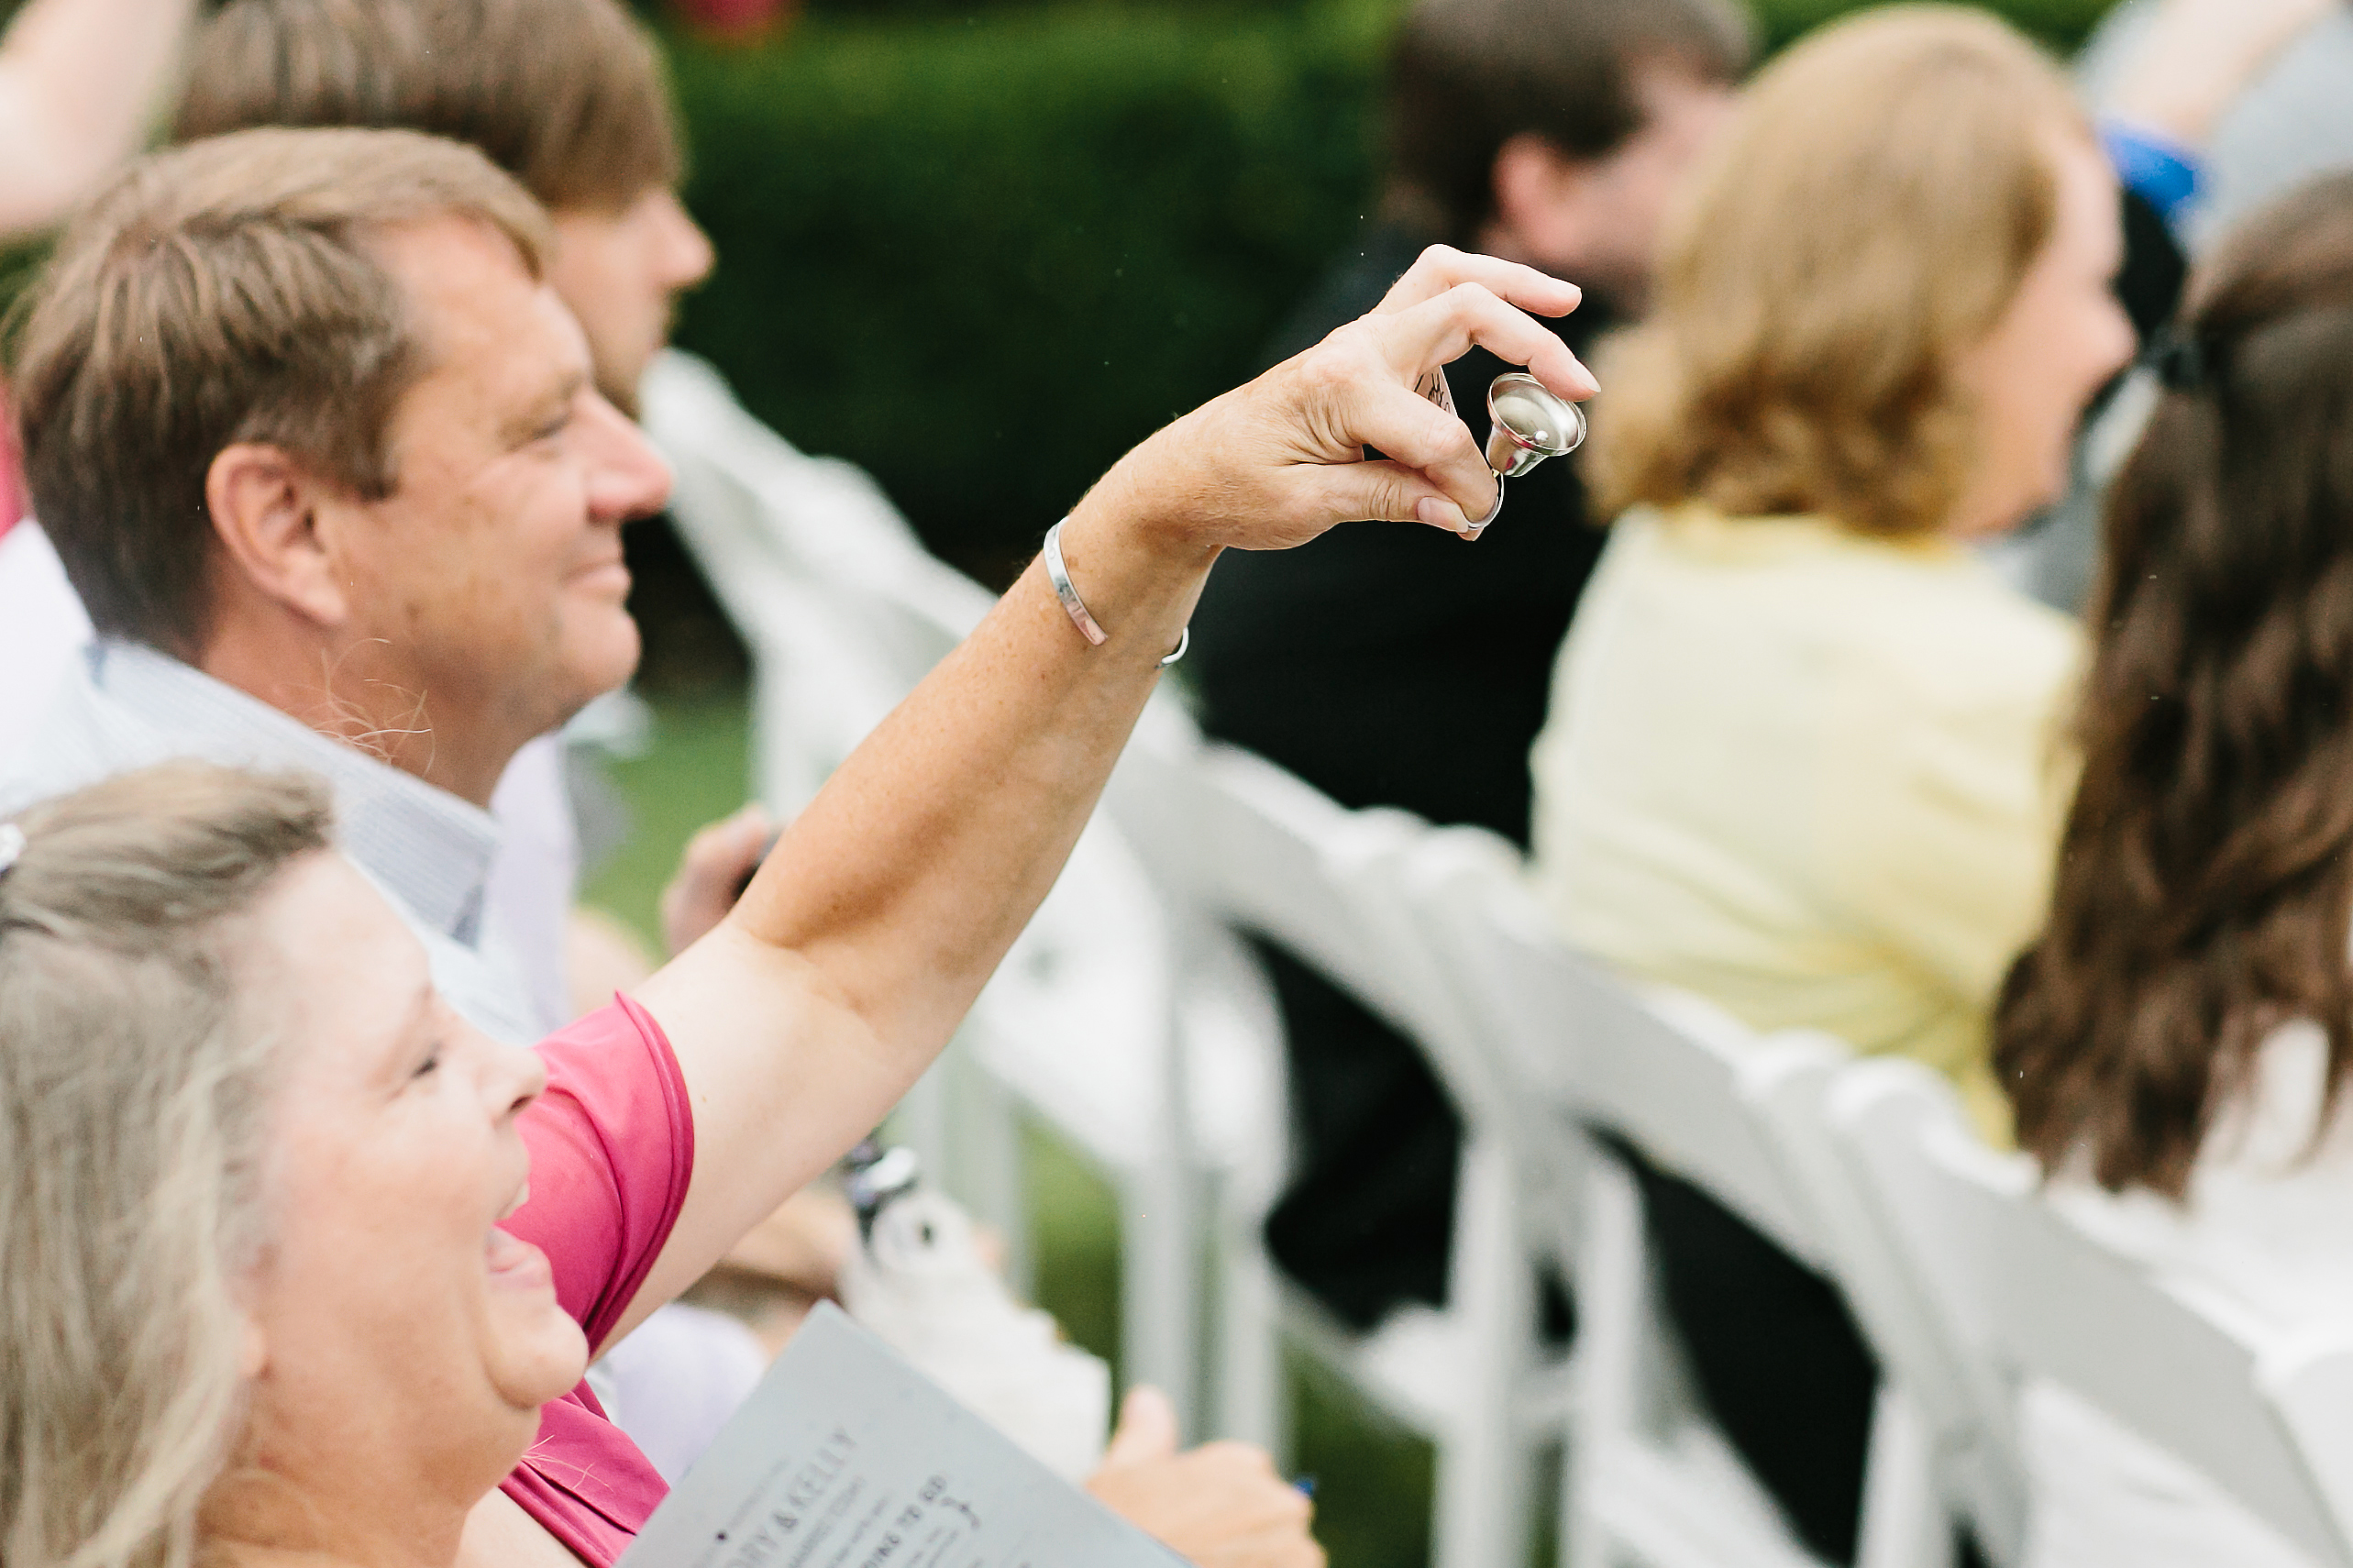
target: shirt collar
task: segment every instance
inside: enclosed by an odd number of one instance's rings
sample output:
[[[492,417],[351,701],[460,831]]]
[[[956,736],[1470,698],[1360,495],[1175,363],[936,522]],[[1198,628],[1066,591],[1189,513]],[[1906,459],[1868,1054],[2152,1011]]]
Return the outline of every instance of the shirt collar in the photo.
[[[1973,554],[1950,536],[1935,531],[1900,536],[1869,536],[1819,513],[1757,515],[1727,514],[1701,502],[1688,502],[1667,509],[1636,508],[1627,515],[1655,518],[1678,547],[1726,562],[1759,563],[1827,555],[1872,555],[1906,558],[1928,565],[1977,569]]]
[[[164,734],[192,738],[201,755],[262,766],[301,768],[326,777],[335,795],[339,847],[403,904],[421,923],[470,947],[480,941],[489,871],[500,845],[500,832],[492,814],[349,744],[337,741],[250,695],[153,649],[117,641],[103,641],[90,650],[93,684],[130,717]]]

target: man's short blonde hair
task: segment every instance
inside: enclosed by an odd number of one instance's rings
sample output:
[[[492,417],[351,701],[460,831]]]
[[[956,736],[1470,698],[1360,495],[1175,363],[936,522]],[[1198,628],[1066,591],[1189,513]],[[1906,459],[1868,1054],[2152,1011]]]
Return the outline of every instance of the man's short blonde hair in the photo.
[[[1759,74],[1733,127],[1697,174],[1664,238],[1652,317],[1605,352],[1597,370],[1608,397],[1596,406],[1594,473],[1604,509],[1701,502],[1732,515],[1820,513],[1866,535],[1898,536],[1940,529],[1969,475],[1976,422],[1953,376],[1960,356],[1991,331],[2053,231],[2057,196],[2053,138],[2091,133],[2070,83],[2048,56],[1993,16],[1955,7],[1904,5],[1824,28]]]
[[[97,630],[192,657],[206,634],[212,536],[204,484],[215,456],[238,442],[274,444],[320,477],[377,500],[395,487],[387,434],[395,405],[428,366],[430,356],[399,283],[372,253],[370,237],[388,227],[451,214],[502,231],[535,278],[542,269],[546,217],[525,191],[471,148],[405,131],[260,129],[194,144],[140,160],[75,221],[12,324],[14,376],[30,496]]]

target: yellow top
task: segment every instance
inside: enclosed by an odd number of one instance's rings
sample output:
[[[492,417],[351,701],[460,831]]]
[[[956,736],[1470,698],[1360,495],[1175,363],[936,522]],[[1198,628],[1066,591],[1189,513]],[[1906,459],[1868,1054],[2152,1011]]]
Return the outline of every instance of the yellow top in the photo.
[[[2008,963],[2042,925],[2057,828],[2071,780],[2062,737],[2083,651],[2075,623],[2009,589],[1961,547],[1942,539],[1871,540],[1818,517],[1731,518],[1690,507],[1621,519],[1581,603],[1554,674],[1549,720],[1533,750],[1535,880],[1568,939],[1639,977],[1706,996],[1756,1029],[1815,1026],[1868,1053],[1902,1053],[1952,1077],[1989,1138],[2009,1142],[2009,1112],[1989,1070],[1987,1012]]]

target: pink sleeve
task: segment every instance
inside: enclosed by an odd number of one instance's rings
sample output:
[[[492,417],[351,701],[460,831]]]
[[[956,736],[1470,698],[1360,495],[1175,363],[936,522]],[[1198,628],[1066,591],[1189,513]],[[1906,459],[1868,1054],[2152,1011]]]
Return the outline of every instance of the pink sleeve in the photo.
[[[503,1228],[539,1247],[550,1260],[559,1303],[584,1329],[592,1348],[601,1348],[642,1284],[667,1240],[686,1196],[693,1165],[693,1129],[682,1077],[659,1024],[625,997],[547,1039],[538,1048],[548,1070],[548,1089],[521,1118],[521,1131],[531,1155],[530,1200]]]
[[[583,1328],[591,1345],[600,1347],[628,1308],[666,1242],[686,1196],[693,1165],[693,1128],[682,1077],[660,1026],[636,1004],[621,998],[540,1044],[550,1079],[546,1093],[524,1112],[519,1125],[532,1158],[529,1201],[503,1228],[541,1248],[549,1259],[559,1303]],[[659,1474],[604,1413],[586,1382],[543,1408],[539,1437],[502,1489],[590,1568],[612,1568],[668,1491]]]

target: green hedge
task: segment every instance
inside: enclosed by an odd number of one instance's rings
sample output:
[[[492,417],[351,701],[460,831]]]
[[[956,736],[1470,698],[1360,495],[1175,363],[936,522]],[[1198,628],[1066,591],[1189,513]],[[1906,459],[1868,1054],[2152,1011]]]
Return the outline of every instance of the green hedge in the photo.
[[[1294,16],[1239,22],[1179,12],[1084,11],[875,25],[805,23],[779,47],[747,53],[682,45],[674,61],[695,152],[689,200],[719,245],[721,270],[686,308],[679,338],[721,363],[751,406],[805,447],[848,456],[874,470],[937,547],[967,563],[1036,537],[1127,445],[1248,371],[1254,348],[1360,216],[1367,180],[1367,78],[1378,47],[1377,27]]]
[[[679,339],[720,363],[752,408],[809,449],[847,456],[874,470],[937,549],[988,576],[999,576],[1118,454],[1168,418],[1254,371],[1260,345],[1296,297],[1354,231],[1371,192],[1377,64],[1397,0],[1301,0],[1237,11],[1193,1],[1046,6],[1003,0],[942,17],[932,0],[899,0],[917,12],[852,19],[819,7],[779,41],[746,50],[679,39],[671,54],[695,155],[689,198],[720,247],[720,271],[686,306]],[[2088,31],[2104,0],[2011,0],[2009,14],[2061,47]],[[1849,0],[1773,0],[1762,30],[1776,44],[1840,9]]]

